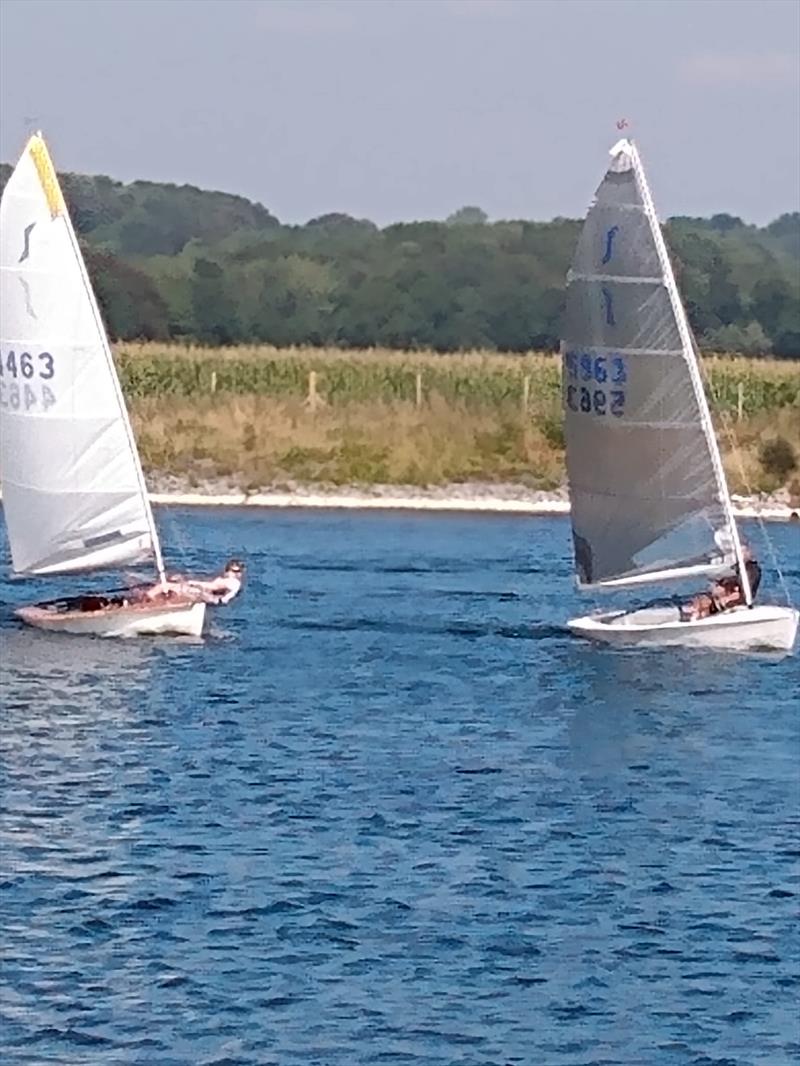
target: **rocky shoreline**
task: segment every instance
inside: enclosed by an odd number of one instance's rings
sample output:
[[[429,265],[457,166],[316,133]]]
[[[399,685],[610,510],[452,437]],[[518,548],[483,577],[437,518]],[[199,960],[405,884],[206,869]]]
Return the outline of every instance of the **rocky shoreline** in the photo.
[[[194,485],[174,474],[148,478],[151,500],[155,504],[181,506],[232,506],[292,508],[403,510],[510,513],[537,515],[569,513],[569,497],[565,488],[549,491],[536,490],[514,483],[475,482],[425,487],[406,485],[339,485],[289,483],[245,491],[235,481],[227,479],[208,479]],[[800,508],[793,507],[787,490],[767,496],[732,496],[736,516],[774,521],[800,521]]]

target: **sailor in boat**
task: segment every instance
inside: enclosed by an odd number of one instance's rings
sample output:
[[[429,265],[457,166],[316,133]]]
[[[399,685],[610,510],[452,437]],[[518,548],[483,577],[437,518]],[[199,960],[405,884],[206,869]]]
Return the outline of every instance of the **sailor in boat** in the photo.
[[[203,602],[216,605],[227,604],[238,595],[242,587],[245,567],[243,562],[237,559],[231,559],[225,565],[221,573],[213,578],[205,579],[187,578],[179,574],[170,575],[163,583],[158,582],[151,586],[137,587],[130,590],[129,597],[132,603],[151,604],[175,600],[195,602]]]
[[[101,594],[89,593],[57,600],[41,605],[59,613],[66,611],[92,612],[107,611],[139,606],[153,606],[169,604],[182,605],[200,602],[216,605],[228,604],[242,589],[245,566],[240,560],[232,559],[227,562],[220,575],[207,579],[188,578],[177,574],[168,576],[163,583],[157,582],[151,586],[135,586],[115,593]]]
[[[681,612],[683,620],[693,621],[734,608],[745,603],[745,596],[739,574],[738,563],[733,569],[733,573],[722,577],[713,584],[709,591],[695,595],[690,602],[682,607]],[[742,544],[742,554],[751,594],[751,603],[755,599],[761,579],[761,568],[748,545]]]

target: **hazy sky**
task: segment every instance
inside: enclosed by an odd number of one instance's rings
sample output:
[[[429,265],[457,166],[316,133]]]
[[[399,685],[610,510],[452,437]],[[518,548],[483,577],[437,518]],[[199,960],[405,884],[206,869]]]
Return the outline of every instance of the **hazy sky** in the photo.
[[[800,206],[800,2],[796,0],[18,0],[0,0],[0,160],[14,162],[29,130],[41,126],[60,169],[181,183],[235,192],[261,201],[283,221],[298,222],[334,210],[379,222],[444,217],[463,204],[478,204],[493,218],[547,218],[582,214],[604,170],[606,150],[616,138],[615,120],[627,116],[649,171],[660,215],[729,212],[760,223]]]

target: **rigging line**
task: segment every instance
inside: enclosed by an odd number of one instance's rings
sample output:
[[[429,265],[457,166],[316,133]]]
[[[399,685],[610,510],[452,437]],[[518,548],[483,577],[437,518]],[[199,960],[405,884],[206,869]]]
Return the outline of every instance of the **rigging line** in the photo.
[[[752,488],[745,469],[741,450],[738,445],[730,414],[722,406],[720,393],[716,392],[710,368],[706,369],[704,362],[698,359],[705,384],[715,403],[717,420],[724,430],[731,453],[735,458],[741,480],[749,496],[753,495]],[[771,563],[778,576],[780,586],[788,606],[793,607],[792,597],[771,538],[770,537],[762,514],[757,512],[756,517],[762,541],[766,543]]]
[[[183,524],[174,516],[174,510],[171,506],[161,504],[159,509],[160,528],[169,534],[169,541],[170,553],[173,557],[177,557],[177,569],[182,573],[186,571],[190,544],[190,539],[187,535]],[[171,572],[173,568],[169,568]]]

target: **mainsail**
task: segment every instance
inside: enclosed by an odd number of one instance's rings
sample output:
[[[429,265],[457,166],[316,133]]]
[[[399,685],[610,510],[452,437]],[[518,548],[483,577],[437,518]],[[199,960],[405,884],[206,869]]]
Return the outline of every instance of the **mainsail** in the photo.
[[[700,377],[695,350],[638,153],[632,143],[623,139],[611,149],[612,161],[584,224],[568,279],[566,325],[562,348],[566,448],[577,577],[580,585],[624,585],[718,571],[729,566],[741,551],[719,454]]]
[[[4,191],[0,208],[0,469],[5,517],[15,572],[41,574],[93,569],[138,560],[154,553],[161,570],[160,549],[137,452],[107,339],[54,168],[42,137],[32,136]]]

